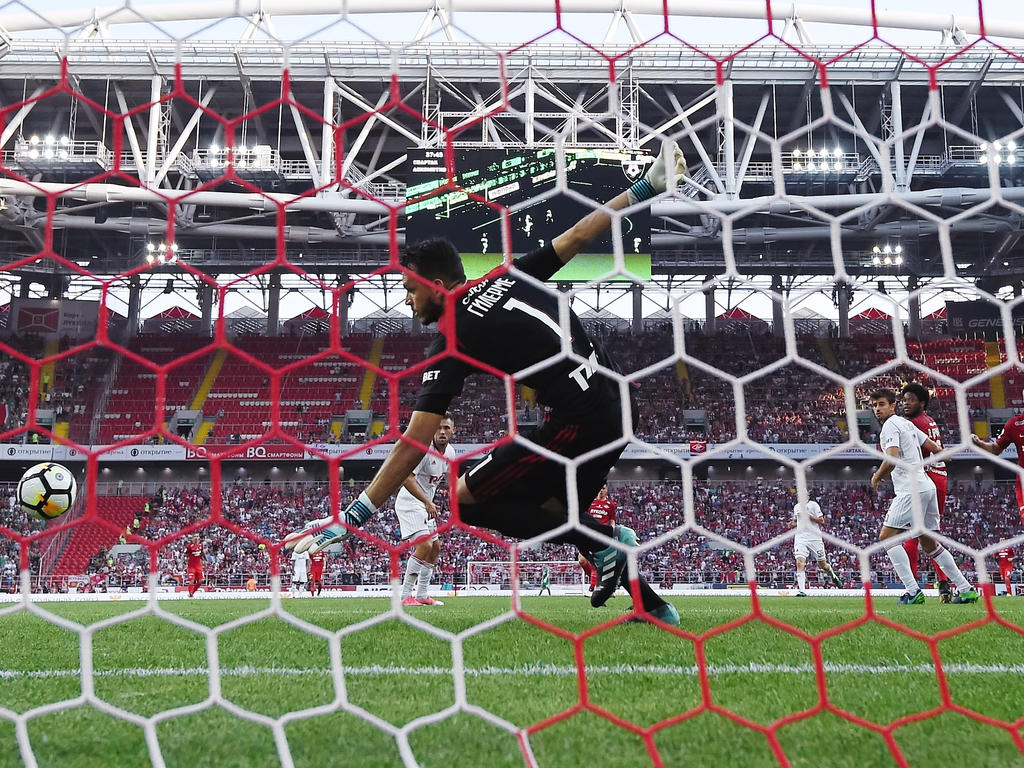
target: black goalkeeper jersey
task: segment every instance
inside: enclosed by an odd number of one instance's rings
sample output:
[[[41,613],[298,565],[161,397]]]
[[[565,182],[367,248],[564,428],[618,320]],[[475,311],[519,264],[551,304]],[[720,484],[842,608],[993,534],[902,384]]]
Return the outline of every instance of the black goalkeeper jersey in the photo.
[[[566,422],[577,423],[604,417],[612,410],[619,412],[619,383],[596,368],[618,371],[617,367],[589,337],[576,314],[569,309],[569,324],[572,351],[577,359],[557,358],[563,354],[558,298],[551,291],[519,276],[496,270],[454,294],[445,313],[454,312],[455,336],[457,352],[507,374],[513,374],[554,358],[550,364],[517,378],[517,382],[535,389],[538,402],[552,409],[552,416]],[[414,410],[443,415],[453,398],[461,393],[464,381],[470,374],[483,372],[480,368],[454,356],[445,356],[433,361],[422,375],[422,383]],[[542,281],[550,278],[563,265],[549,244],[512,262],[519,271]],[[428,356],[442,355],[447,349],[446,337],[439,333],[430,346]]]

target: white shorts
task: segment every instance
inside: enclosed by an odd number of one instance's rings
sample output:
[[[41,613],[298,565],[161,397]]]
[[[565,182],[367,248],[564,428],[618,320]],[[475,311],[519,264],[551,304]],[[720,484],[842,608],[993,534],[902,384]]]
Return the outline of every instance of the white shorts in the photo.
[[[823,540],[819,538],[803,539],[797,537],[794,541],[794,552],[796,558],[802,558],[806,560],[813,558],[816,562],[820,562],[826,559]]]
[[[910,493],[895,496],[882,524],[892,529],[908,530],[914,527],[913,497]],[[923,517],[922,522],[924,530],[935,531],[940,531],[940,516],[935,487],[919,492],[919,496]]]
[[[402,540],[408,540],[436,530],[436,521],[428,517],[425,506],[418,503],[412,504],[402,504],[396,500],[395,510],[400,526]],[[430,540],[437,539],[435,534]]]
[[[297,584],[303,584],[307,583],[308,579],[305,574],[293,574],[292,579],[292,583]]]

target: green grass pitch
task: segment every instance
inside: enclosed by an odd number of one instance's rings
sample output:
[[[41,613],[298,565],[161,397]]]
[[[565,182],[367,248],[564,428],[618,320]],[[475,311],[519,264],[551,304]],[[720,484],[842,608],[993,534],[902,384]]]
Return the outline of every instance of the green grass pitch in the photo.
[[[580,703],[572,642],[514,617],[474,632],[471,628],[509,613],[509,598],[459,596],[442,607],[410,608],[407,615],[438,629],[440,637],[394,618],[373,621],[391,607],[385,598],[282,600],[282,612],[321,631],[321,636],[266,613],[269,600],[166,601],[160,609],[195,624],[186,628],[149,614],[109,623],[145,607],[144,603],[41,603],[38,607],[83,626],[106,622],[91,634],[96,698],[145,719],[163,712],[153,730],[167,766],[280,766],[279,749],[288,749],[296,766],[401,766],[405,760],[423,766],[524,766],[516,734],[474,711],[449,713],[443,720],[400,731],[406,724],[453,707],[458,697],[449,634],[461,637],[466,701],[515,728],[528,728]],[[887,737],[828,711],[792,718],[819,704],[811,646],[760,618],[714,634],[711,630],[751,614],[749,597],[675,598],[684,630],[704,637],[700,644],[649,625],[620,625],[587,638],[582,646],[591,704],[649,731],[648,739],[587,708],[530,734],[528,742],[538,766],[653,766],[652,756],[666,766],[774,766],[780,764],[762,727],[783,723],[772,732],[789,765],[822,768],[897,765],[891,746],[911,765],[1024,766],[1020,742],[1024,704],[1024,598],[994,598],[995,619],[941,637],[937,645],[953,706],[933,717],[915,718],[944,704],[930,644],[874,621],[824,639],[821,646],[830,704],[878,726],[897,725]],[[82,696],[79,634],[19,610],[0,617],[0,766],[22,765],[13,715]],[[150,766],[145,729],[82,701],[71,708],[31,717],[25,728],[39,766]],[[865,616],[863,598],[761,598],[764,615],[816,636]],[[932,636],[988,618],[984,604],[899,606],[889,597],[876,599],[877,616]],[[628,599],[615,597],[605,609],[593,610],[583,597],[524,597],[524,610],[572,633],[581,633],[627,609]],[[207,637],[201,627],[218,628],[214,636],[223,702],[188,711],[211,697]],[[272,722],[286,713],[320,707],[314,717],[283,723],[276,742]],[[336,687],[329,636],[334,637],[344,675],[342,690]],[[701,652],[707,666],[706,695],[696,670]],[[979,721],[971,712],[1013,725],[1007,729]],[[257,715],[258,723],[235,716],[235,706]],[[702,712],[682,721],[669,719],[709,704]],[[719,708],[746,719],[748,726],[729,719]]]

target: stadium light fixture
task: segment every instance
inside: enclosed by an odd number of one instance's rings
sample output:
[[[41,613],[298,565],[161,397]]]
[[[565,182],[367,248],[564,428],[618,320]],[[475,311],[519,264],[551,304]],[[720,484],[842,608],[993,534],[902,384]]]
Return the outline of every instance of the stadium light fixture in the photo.
[[[178,258],[179,245],[173,241],[169,244],[165,242],[161,242],[157,244],[151,243],[146,243],[146,259],[147,263],[160,265],[165,264],[172,264],[176,262]]]
[[[1013,140],[1002,141],[997,140],[992,142],[983,142],[979,143],[978,148],[979,153],[978,160],[979,165],[986,165],[991,162],[997,165],[1014,165],[1018,162],[1016,154],[1018,147],[1017,143]]]
[[[898,243],[894,244],[888,242],[883,244],[875,244],[871,250],[872,255],[870,264],[876,267],[884,267],[899,266],[903,264],[902,250],[902,245]]]
[[[790,153],[791,164],[787,171],[792,172],[841,172],[845,167],[844,154],[841,148],[837,146],[833,151],[827,148],[816,149],[812,146],[805,148],[796,147]]]

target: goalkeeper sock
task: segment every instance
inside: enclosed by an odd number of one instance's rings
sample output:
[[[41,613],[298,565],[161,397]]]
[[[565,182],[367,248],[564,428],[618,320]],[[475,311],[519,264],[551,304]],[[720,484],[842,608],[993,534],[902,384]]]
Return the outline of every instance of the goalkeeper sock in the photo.
[[[910,561],[905,549],[901,543],[887,550],[887,554],[894,567],[897,575],[903,583],[908,594],[912,596],[918,593],[920,590],[911,568]]]
[[[957,565],[951,553],[941,546],[934,552],[930,553],[926,553],[942,570],[948,578],[957,588],[960,592],[969,591],[972,587]]]
[[[416,598],[422,600],[427,597],[428,588],[431,581],[434,569],[433,565],[421,561],[419,569],[419,579],[416,592]]]
[[[806,581],[806,571],[796,571],[796,578],[798,591],[803,592],[805,591]]]
[[[406,570],[401,589],[400,595],[403,600],[411,595],[421,570],[425,564],[417,558],[410,556],[407,562]]]

